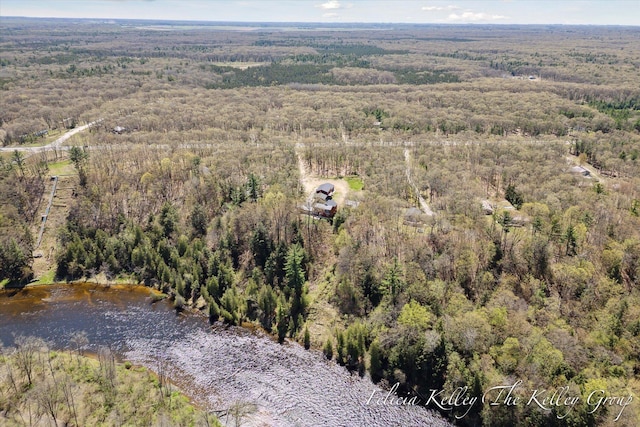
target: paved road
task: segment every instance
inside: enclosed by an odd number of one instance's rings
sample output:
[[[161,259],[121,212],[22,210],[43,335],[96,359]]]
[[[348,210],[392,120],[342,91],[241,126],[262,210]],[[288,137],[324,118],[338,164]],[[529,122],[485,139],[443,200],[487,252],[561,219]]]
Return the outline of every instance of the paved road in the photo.
[[[55,149],[59,148],[62,144],[74,135],[85,130],[98,123],[102,121],[101,119],[76,128],[75,128],[66,133],[54,141],[49,144],[43,146],[27,147],[4,147],[0,148],[0,151],[8,152],[19,151],[23,152],[36,153]]]

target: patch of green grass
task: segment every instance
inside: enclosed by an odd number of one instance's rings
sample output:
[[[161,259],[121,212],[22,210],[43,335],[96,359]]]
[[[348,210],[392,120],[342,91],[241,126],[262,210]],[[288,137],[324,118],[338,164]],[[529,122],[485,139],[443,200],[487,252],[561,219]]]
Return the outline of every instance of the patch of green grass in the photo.
[[[356,176],[351,176],[353,177],[345,177],[344,179],[348,184],[350,189],[352,190],[359,191],[363,189],[364,188],[364,184],[361,178]]]
[[[3,279],[5,280],[0,280],[0,289],[4,289],[5,287],[9,282],[9,280],[7,279]]]
[[[45,273],[34,282],[31,283],[40,285],[51,284],[55,283],[55,271],[56,270],[52,269]]]
[[[73,172],[73,167],[72,169],[70,160],[63,160],[65,161],[54,162],[48,164],[49,171],[51,175],[59,175],[68,174]]]
[[[138,281],[133,274],[120,274],[114,280],[116,284],[121,284],[125,285],[139,283],[139,279]]]

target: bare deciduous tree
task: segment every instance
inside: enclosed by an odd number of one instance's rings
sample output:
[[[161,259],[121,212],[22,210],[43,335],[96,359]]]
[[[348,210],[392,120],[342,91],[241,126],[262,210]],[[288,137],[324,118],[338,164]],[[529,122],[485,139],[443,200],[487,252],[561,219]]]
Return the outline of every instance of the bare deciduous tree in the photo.
[[[38,407],[39,412],[45,414],[50,417],[54,425],[58,427],[58,417],[63,398],[61,390],[58,383],[52,378],[48,378],[38,383],[38,384],[33,391]]]
[[[41,338],[18,336],[15,340],[16,347],[14,353],[18,366],[27,378],[29,388],[33,383],[33,373],[37,358],[40,350],[45,347],[45,343]]]

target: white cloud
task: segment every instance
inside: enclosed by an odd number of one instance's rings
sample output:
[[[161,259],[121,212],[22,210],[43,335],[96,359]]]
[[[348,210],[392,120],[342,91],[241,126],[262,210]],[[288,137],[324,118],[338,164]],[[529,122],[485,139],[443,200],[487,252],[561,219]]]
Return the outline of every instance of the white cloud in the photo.
[[[444,11],[457,10],[461,9],[460,7],[453,5],[449,5],[447,6],[423,6],[422,9],[424,11]]]
[[[318,5],[316,6],[326,10],[336,9],[340,9],[341,7],[340,2],[337,0],[329,0],[326,2]]]
[[[508,19],[507,16],[492,14],[485,13],[481,12],[466,11],[460,14],[453,13],[449,15],[447,19],[450,22],[471,22],[488,21],[492,21]]]
[[[335,18],[339,16],[338,13],[337,13],[329,12],[331,13],[326,13],[321,16],[324,18]]]

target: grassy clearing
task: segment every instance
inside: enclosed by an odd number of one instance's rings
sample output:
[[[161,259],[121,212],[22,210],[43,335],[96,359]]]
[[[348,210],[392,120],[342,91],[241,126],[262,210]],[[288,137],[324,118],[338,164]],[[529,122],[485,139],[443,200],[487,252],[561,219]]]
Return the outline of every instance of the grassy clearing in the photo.
[[[311,335],[312,346],[316,348],[321,348],[329,337],[331,337],[337,324],[340,324],[340,315],[336,308],[331,304],[331,295],[334,295],[335,291],[333,284],[329,281],[327,277],[316,285],[310,288],[309,297],[311,303],[306,325]]]
[[[236,68],[242,70],[249,69],[247,68],[269,65],[269,62],[241,62],[216,62],[211,64],[213,65],[223,67],[229,67]]]
[[[56,282],[55,277],[55,268],[54,270],[53,268],[41,275],[36,281],[32,282],[32,284],[39,285],[48,285],[53,284]]]
[[[57,175],[65,175],[70,174],[75,172],[71,163],[70,160],[64,160],[62,161],[54,162],[48,164],[49,172],[52,176]]]
[[[361,178],[356,176],[351,176],[353,177],[345,177],[344,179],[348,184],[350,189],[355,191],[359,191],[363,189],[364,188],[364,184]]]

